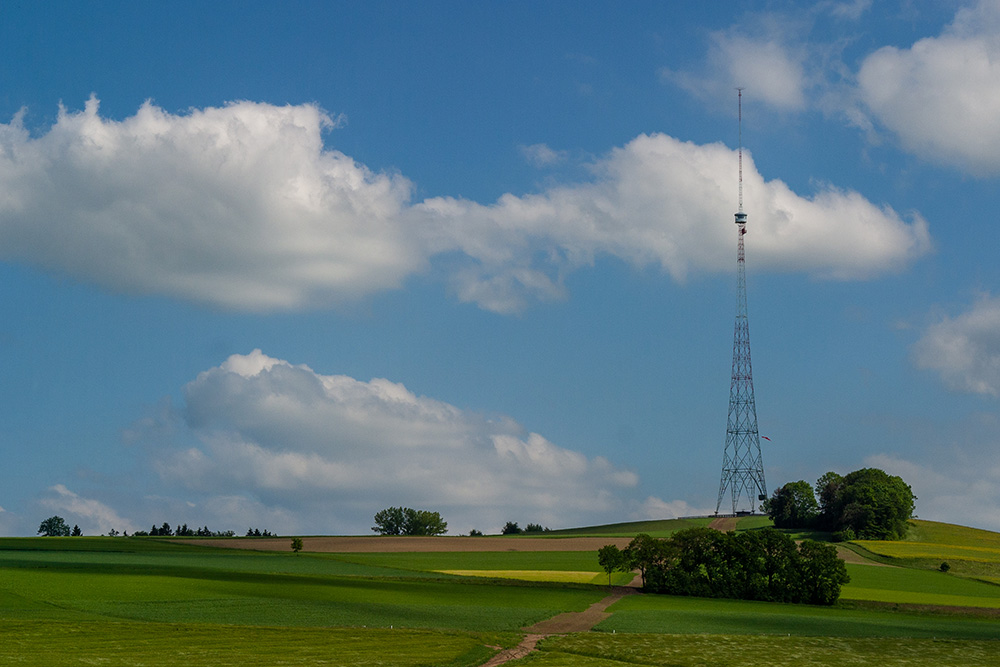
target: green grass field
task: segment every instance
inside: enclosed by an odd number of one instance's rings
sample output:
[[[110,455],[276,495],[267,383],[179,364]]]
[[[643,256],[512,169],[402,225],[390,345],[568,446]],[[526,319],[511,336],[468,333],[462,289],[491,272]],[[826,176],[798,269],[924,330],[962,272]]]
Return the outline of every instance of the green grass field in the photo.
[[[543,552],[304,554],[254,552],[175,544],[155,539],[91,538],[0,538],[0,664],[33,665],[369,665],[482,665],[497,649],[518,643],[524,626],[569,611],[581,611],[607,594],[606,578],[591,552]],[[627,596],[609,609],[613,614],[592,632],[548,639],[520,664],[543,665],[831,665],[868,664],[985,665],[1000,652],[1000,586],[965,576],[920,567],[923,557],[887,555],[893,549],[922,549],[935,544],[931,558],[965,549],[989,552],[1000,540],[998,534],[918,521],[916,538],[887,547],[862,543],[863,548],[882,548],[880,559],[915,567],[880,567],[849,563],[852,582],[844,587],[842,602],[833,608],[645,595]],[[690,525],[689,519],[580,529],[620,536],[643,531],[667,533]],[[736,529],[755,529],[761,518],[741,519]],[[748,642],[760,653],[747,654]]]
[[[765,636],[721,634],[655,635],[634,635],[595,633],[580,633],[548,638],[539,645],[539,651],[518,664],[540,667],[623,667],[629,665],[660,666],[765,667],[842,667],[862,665],[878,665],[882,667],[911,667],[918,665],[941,667],[978,667],[997,664],[997,641],[891,638],[843,638],[796,636]]]
[[[941,638],[983,640],[1000,639],[1000,622],[994,617],[912,613],[881,609],[831,607],[664,596],[644,595],[626,597],[610,608],[612,616],[596,627],[602,632],[660,634],[779,635],[845,637]]]

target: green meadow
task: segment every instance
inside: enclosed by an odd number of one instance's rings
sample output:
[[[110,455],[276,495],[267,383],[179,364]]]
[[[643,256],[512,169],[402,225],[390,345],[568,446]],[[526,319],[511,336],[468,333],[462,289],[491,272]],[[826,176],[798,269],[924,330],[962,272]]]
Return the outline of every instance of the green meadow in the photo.
[[[526,626],[567,611],[581,611],[607,594],[607,579],[592,552],[361,553],[357,554],[251,552],[132,538],[0,538],[0,664],[31,665],[483,665],[499,648],[517,645]],[[992,552],[997,534],[917,521],[910,540],[893,544],[858,543],[856,550],[902,567],[848,564],[851,579],[835,607],[821,607],[646,595],[626,596],[607,610],[612,614],[591,632],[544,639],[538,650],[514,665],[712,665],[783,664],[985,665],[1000,654],[1000,587],[984,578],[928,566],[944,553]],[[629,531],[668,534],[692,523],[678,520],[577,529],[576,534],[629,535]],[[741,521],[737,529],[756,529],[761,518]],[[565,530],[552,535],[534,539],[559,539]]]

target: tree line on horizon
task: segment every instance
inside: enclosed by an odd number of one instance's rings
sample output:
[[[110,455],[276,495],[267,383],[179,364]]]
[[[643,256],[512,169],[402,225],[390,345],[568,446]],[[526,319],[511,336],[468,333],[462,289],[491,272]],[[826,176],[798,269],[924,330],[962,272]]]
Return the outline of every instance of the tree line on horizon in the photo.
[[[159,526],[153,525],[149,531],[139,530],[134,532],[131,537],[235,537],[236,533],[232,530],[222,531],[213,531],[206,526],[199,528],[190,528],[186,523],[173,528],[167,521]],[[71,530],[63,517],[56,515],[42,521],[36,534],[46,537],[55,537],[84,536],[82,530],[75,524]],[[275,533],[250,527],[247,531],[246,537],[278,537]],[[116,537],[121,534],[125,538],[130,536],[127,531],[121,532],[111,528],[106,535],[110,537]]]

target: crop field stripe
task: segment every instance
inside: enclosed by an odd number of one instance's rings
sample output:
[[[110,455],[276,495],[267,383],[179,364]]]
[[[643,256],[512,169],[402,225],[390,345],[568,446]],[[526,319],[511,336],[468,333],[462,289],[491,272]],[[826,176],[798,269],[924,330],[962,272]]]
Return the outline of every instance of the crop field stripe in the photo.
[[[928,639],[792,637],[729,635],[615,635],[604,633],[578,633],[544,639],[538,646],[539,652],[532,657],[531,665],[541,667],[623,667],[629,665],[663,666],[708,665],[715,667],[742,667],[753,664],[775,667],[840,667],[846,665],[878,665],[882,667],[912,667],[916,665],[939,667],[979,667],[996,663],[997,641],[952,641]]]
[[[960,545],[949,545],[921,542],[863,541],[858,541],[859,545],[873,553],[894,558],[938,558],[942,559],[957,558],[990,562],[1000,562],[1000,548]]]
[[[608,584],[608,575],[604,573],[595,573],[591,571],[547,570],[442,570],[441,573],[459,576],[518,580],[540,582],[590,584]],[[611,578],[612,585],[624,585],[630,582],[634,576],[630,573],[614,573]]]
[[[332,554],[328,557],[347,563],[414,571],[439,572],[453,570],[537,570],[586,572],[599,573],[604,572],[597,561],[597,552],[559,551],[510,551],[506,552],[444,552]]]
[[[912,592],[889,591],[882,589],[853,588],[841,598],[847,600],[886,602],[904,604],[917,604],[962,607],[995,608],[1000,608],[1000,599],[992,598],[981,598],[966,596]]]
[[[612,616],[599,624],[595,629],[607,633],[783,635],[826,637],[898,637],[997,640],[1000,636],[1000,625],[995,618],[957,616],[880,610],[820,607],[803,605],[664,596],[627,596],[608,609]],[[1000,653],[1000,643],[995,643],[996,648]]]
[[[512,637],[477,633],[351,628],[287,628],[117,622],[78,623],[0,620],[0,664],[15,664],[30,667],[57,667],[88,664],[127,666],[156,665],[160,667],[231,667],[283,665],[293,666],[332,665],[347,667],[371,665],[377,655],[377,664],[393,667],[414,667],[430,664],[457,667],[479,665],[495,652],[487,644],[511,643]]]

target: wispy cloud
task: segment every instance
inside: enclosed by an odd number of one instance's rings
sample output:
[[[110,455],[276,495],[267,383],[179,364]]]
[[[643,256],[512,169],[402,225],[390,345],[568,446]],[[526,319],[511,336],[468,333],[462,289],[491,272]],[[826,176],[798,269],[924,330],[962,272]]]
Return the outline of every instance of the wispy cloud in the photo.
[[[1000,395],[1000,298],[984,294],[965,312],[955,317],[946,317],[928,327],[912,349],[917,367],[937,371],[945,384],[952,390],[996,396]]]
[[[116,510],[102,502],[95,499],[82,497],[61,484],[50,487],[48,495],[41,499],[40,504],[45,509],[63,514],[68,524],[83,524],[81,528],[85,534],[105,534],[113,529],[119,531],[134,531],[136,527],[127,519],[122,517]]]
[[[567,159],[567,152],[553,149],[545,144],[534,144],[526,146],[520,146],[519,148],[522,154],[529,163],[537,167],[548,167],[560,164]]]
[[[805,47],[785,40],[780,35],[747,37],[741,29],[733,28],[726,31],[711,33],[705,67],[696,71],[665,68],[660,72],[662,78],[675,84],[702,100],[727,99],[737,87],[744,88],[747,99],[761,102],[782,111],[799,111],[805,108],[808,83],[806,70],[803,64]]]
[[[916,510],[917,517],[1000,531],[1000,467],[995,462],[996,437],[988,445],[963,446],[952,442],[940,442],[940,454],[916,460],[901,455],[881,454],[868,457],[864,463],[868,466],[880,468],[891,474],[899,476],[910,485],[917,497]],[[991,417],[994,433],[997,425],[995,417]]]

